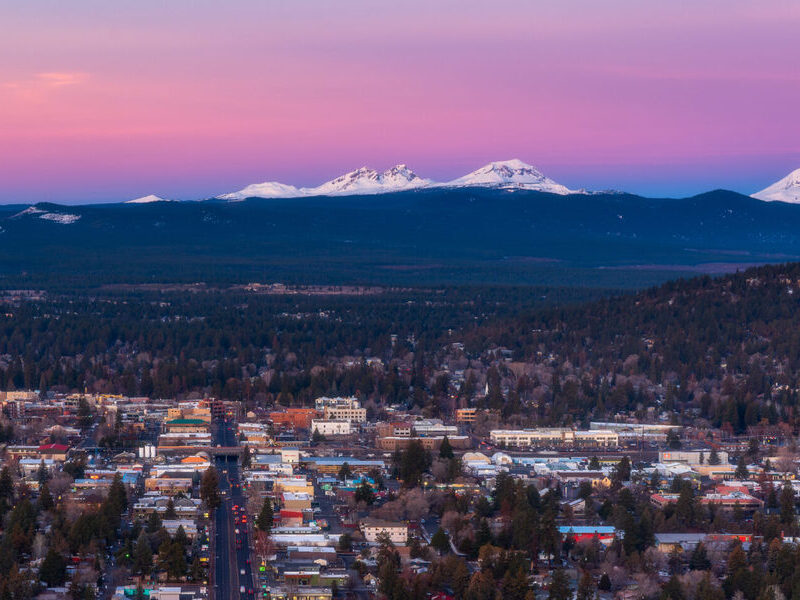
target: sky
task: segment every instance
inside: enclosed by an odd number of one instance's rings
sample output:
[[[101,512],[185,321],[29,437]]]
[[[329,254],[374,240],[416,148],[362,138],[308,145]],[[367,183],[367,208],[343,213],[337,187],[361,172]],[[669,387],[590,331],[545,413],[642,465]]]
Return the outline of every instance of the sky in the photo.
[[[405,162],[421,176],[447,181],[493,160],[521,158],[570,188],[617,189],[654,196],[684,196],[721,187],[753,194],[800,166],[800,3],[795,0],[672,0],[666,3],[637,0],[407,0],[396,2],[373,0],[113,0],[41,0],[0,4],[0,202],[111,202],[152,194],[179,199],[206,198],[265,180],[312,186],[364,165],[379,169]]]

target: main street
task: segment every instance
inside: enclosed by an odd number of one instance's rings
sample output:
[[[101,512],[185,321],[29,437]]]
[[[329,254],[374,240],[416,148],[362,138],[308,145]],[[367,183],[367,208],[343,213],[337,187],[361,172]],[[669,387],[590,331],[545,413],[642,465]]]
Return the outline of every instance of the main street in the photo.
[[[248,523],[240,523],[240,515],[245,514],[246,499],[243,494],[239,471],[238,456],[215,456],[214,463],[219,475],[219,488],[222,501],[214,514],[214,528],[215,532],[214,549],[214,600],[255,600],[256,588],[251,561],[251,546],[249,542]],[[233,447],[238,445],[234,423],[227,421],[216,421],[213,426],[214,445],[221,447]]]

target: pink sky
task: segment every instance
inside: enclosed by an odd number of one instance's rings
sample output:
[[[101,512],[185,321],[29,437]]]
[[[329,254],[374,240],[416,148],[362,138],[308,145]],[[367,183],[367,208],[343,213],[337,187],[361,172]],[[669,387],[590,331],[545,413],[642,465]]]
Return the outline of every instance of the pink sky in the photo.
[[[49,1],[2,4],[0,47],[0,201],[117,201],[151,193],[184,199],[215,195],[268,179],[310,186],[362,165],[384,168],[403,161],[423,176],[448,180],[492,160],[519,157],[570,187],[613,188],[648,194],[690,194],[721,186],[752,194],[800,165],[800,69],[798,43],[800,4],[795,0],[717,0],[664,2],[575,0],[415,0],[384,2],[374,0],[124,1]]]

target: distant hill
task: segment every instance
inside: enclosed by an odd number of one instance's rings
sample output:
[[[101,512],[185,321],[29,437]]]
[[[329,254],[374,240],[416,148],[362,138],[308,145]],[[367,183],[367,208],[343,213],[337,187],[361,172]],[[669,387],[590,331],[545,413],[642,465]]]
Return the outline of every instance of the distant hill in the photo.
[[[153,202],[69,207],[52,204],[0,207],[0,272],[9,286],[27,282],[268,281],[327,283],[391,283],[414,284],[477,283],[641,287],[688,273],[729,271],[748,265],[800,259],[800,206],[759,200],[722,189],[686,199],[654,199],[619,193],[557,194],[521,189],[465,187],[461,188],[424,188],[378,195],[323,196],[276,199],[250,199],[239,202]]]

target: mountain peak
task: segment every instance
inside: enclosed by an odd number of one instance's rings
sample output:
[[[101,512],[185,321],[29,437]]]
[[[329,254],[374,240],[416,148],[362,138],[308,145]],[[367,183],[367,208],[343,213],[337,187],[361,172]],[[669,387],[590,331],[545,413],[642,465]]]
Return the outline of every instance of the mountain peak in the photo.
[[[144,204],[156,202],[172,202],[172,200],[167,199],[160,197],[156,195],[152,194],[145,196],[126,201],[125,203],[130,204]]]
[[[765,201],[777,201],[789,203],[800,203],[800,169],[796,169],[777,182],[760,191],[752,195],[753,198]]]
[[[262,198],[287,198],[296,197],[302,195],[300,191],[294,186],[281,183],[279,182],[271,181],[261,183],[251,184],[238,191],[225,194],[218,196],[219,199],[227,200],[233,202],[255,197]]]
[[[404,164],[399,164],[380,173],[373,169],[364,166],[314,188],[303,188],[303,193],[311,195],[375,194],[411,189],[425,186],[431,184],[430,180],[421,178]]]
[[[462,177],[449,182],[444,185],[461,187],[474,186],[482,186],[536,190],[559,194],[570,194],[571,190],[547,177],[535,167],[517,159],[492,162]]]

